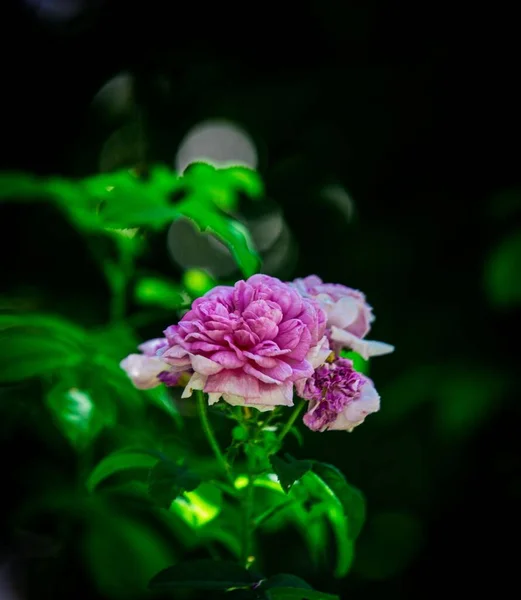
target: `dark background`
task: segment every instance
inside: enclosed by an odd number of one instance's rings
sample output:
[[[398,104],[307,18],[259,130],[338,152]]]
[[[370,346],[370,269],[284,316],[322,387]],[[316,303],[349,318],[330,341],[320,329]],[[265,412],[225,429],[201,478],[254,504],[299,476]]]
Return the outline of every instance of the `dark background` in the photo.
[[[514,14],[493,4],[480,11],[473,5],[320,1],[304,3],[221,4],[99,2],[100,7],[72,21],[51,22],[21,2],[2,4],[0,25],[2,53],[1,90],[1,169],[77,177],[98,172],[101,148],[116,125],[93,112],[91,100],[108,79],[126,69],[134,78],[133,113],[140,125],[128,143],[121,143],[110,167],[172,161],[179,142],[189,128],[204,118],[220,117],[239,122],[257,142],[268,198],[281,207],[298,249],[297,259],[277,276],[292,277],[311,273],[364,290],[378,317],[371,337],[396,344],[396,353],[372,363],[371,373],[382,396],[382,411],[349,436],[304,433],[308,455],[336,464],[368,497],[369,520],[362,535],[353,572],[342,582],[331,581],[327,572],[307,577],[315,584],[344,597],[411,598],[448,593],[473,593],[490,585],[497,594],[515,582],[516,514],[520,499],[518,357],[514,333],[519,307],[493,305],[483,281],[489,253],[519,224],[519,124],[518,62]],[[2,210],[3,285],[34,297],[37,307],[59,311],[87,323],[102,324],[109,291],[84,251],[79,237],[50,210],[11,206]],[[306,575],[306,557],[286,533],[274,541],[273,567]],[[167,257],[164,236],[157,234],[143,263],[176,278],[181,272]],[[321,188],[332,183],[346,187],[354,203],[355,217],[349,220],[321,195]],[[27,431],[6,442],[5,456],[26,444],[13,471],[20,474],[39,448]],[[86,597],[97,597],[73,560],[64,576],[70,594],[76,580]],[[13,499],[22,494],[18,475],[13,475]]]

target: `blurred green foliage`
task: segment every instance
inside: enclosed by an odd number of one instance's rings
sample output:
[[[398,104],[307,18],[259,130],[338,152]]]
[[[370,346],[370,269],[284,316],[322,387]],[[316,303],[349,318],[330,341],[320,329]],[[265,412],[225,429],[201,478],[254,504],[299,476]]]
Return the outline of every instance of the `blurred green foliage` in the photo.
[[[58,489],[49,488],[20,509],[20,520],[50,511],[71,524],[81,522],[80,544],[87,568],[101,593],[109,599],[139,598],[155,574],[193,552],[203,552],[210,557],[204,564],[209,575],[184,563],[166,570],[152,580],[153,588],[162,585],[223,590],[248,584],[242,593],[252,598],[335,598],[312,589],[306,582],[293,575],[254,576],[237,564],[244,549],[245,530],[261,535],[273,529],[298,529],[315,564],[321,564],[327,547],[336,542],[336,577],[344,577],[352,566],[354,542],[365,518],[364,498],[334,467],[314,461],[278,455],[284,417],[282,412],[248,414],[221,403],[212,408],[213,418],[220,417],[220,429],[231,441],[225,453],[232,467],[231,485],[221,474],[199,429],[183,417],[178,389],[162,387],[137,392],[118,362],[135,349],[140,341],[134,325],[149,318],[142,310],[167,311],[170,323],[197,298],[219,283],[200,269],[185,272],[180,283],[152,273],[135,277],[136,260],[143,249],[142,229],[159,229],[178,218],[188,218],[204,231],[215,234],[227,244],[246,277],[260,267],[246,230],[231,216],[236,209],[238,191],[257,199],[263,193],[259,176],[246,168],[215,169],[208,165],[194,164],[182,177],[158,166],[143,180],[131,171],[99,176],[80,181],[38,180],[22,175],[3,175],[0,179],[0,198],[18,201],[52,199],[83,234],[110,286],[112,304],[109,323],[90,329],[59,316],[19,311],[12,302],[0,317],[0,383],[8,386],[2,402],[16,399],[16,386],[38,382],[38,393],[58,436],[62,435],[74,457],[74,475]],[[246,493],[251,493],[252,510],[245,524],[236,518]],[[255,568],[262,569],[264,559],[258,543],[254,542]],[[139,311],[127,320],[127,302],[130,292]],[[107,236],[113,251],[108,254],[92,235]],[[225,564],[234,564],[235,576],[223,580]],[[290,430],[301,443],[301,434],[294,426]],[[366,368],[358,356],[352,356],[359,368]],[[236,579],[238,570],[250,579]],[[222,579],[211,582],[211,572]]]

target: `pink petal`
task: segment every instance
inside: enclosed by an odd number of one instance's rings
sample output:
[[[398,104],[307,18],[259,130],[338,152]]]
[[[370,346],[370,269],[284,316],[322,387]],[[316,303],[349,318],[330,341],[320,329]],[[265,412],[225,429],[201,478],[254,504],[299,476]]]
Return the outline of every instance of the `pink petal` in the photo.
[[[259,396],[259,380],[252,376],[244,373],[242,370],[237,371],[229,370],[224,370],[214,375],[209,376],[205,386],[204,391],[208,393],[213,392],[219,392],[223,394],[229,394],[246,398]]]
[[[224,350],[218,352],[212,353],[212,360],[220,365],[224,368],[229,369],[234,369],[242,367],[245,363],[244,358],[239,358],[235,352]]]
[[[190,358],[192,367],[194,371],[203,375],[209,376],[218,373],[223,370],[223,366],[201,355],[195,355],[190,353]]]

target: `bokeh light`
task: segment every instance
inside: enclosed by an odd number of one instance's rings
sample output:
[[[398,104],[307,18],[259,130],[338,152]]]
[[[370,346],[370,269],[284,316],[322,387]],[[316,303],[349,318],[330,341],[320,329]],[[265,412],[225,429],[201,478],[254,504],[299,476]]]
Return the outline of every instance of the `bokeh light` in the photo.
[[[254,143],[245,131],[234,123],[224,120],[211,120],[199,124],[189,131],[180,144],[175,161],[175,167],[178,172],[184,171],[188,165],[194,162],[209,162],[217,166],[224,166],[241,165],[256,169],[258,161],[256,149]]]

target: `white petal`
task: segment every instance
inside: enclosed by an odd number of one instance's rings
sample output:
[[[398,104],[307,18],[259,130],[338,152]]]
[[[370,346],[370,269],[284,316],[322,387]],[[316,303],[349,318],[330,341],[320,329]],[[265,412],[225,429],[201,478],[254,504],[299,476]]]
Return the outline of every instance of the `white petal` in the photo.
[[[329,347],[329,341],[325,335],[318,343],[317,345],[310,349],[305,359],[311,364],[314,370],[324,364],[331,351]]]
[[[359,301],[352,297],[343,297],[328,307],[327,308],[328,325],[343,328],[347,327],[357,319],[359,312]]]
[[[361,355],[366,360],[372,356],[378,356],[387,354],[394,351],[394,346],[387,343],[362,339],[357,337],[353,334],[337,327],[333,326],[331,329],[331,338],[335,341],[339,342],[349,348]]]
[[[184,390],[181,397],[186,398],[191,397],[193,390],[203,390],[206,384],[207,376],[198,373],[194,373],[191,377]]]

